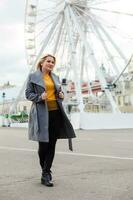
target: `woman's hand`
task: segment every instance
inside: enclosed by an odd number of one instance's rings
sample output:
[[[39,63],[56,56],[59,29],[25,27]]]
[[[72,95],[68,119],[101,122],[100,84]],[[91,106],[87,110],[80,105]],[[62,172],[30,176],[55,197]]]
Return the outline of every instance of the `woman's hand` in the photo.
[[[63,92],[60,91],[59,94],[59,98],[64,99],[64,95]]]
[[[42,100],[46,100],[47,98],[47,94],[48,93],[44,92],[41,94]]]

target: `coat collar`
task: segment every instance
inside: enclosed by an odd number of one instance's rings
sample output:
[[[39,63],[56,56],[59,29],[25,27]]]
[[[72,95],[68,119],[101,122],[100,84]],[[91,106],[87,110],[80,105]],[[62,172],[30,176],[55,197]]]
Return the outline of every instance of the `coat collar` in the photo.
[[[56,75],[52,72],[51,73],[51,77],[55,85],[56,90],[57,92],[61,90],[61,84],[60,84],[58,76]]]
[[[35,83],[35,84],[39,85],[44,88],[45,88],[45,85],[43,79],[43,74],[42,73],[39,69],[33,73],[31,77],[31,82]]]
[[[46,89],[46,88],[45,84],[43,80],[43,74],[42,73],[39,69],[33,73],[31,77],[31,82],[35,83],[35,84],[39,85],[44,88]],[[52,72],[51,73],[51,77],[55,85],[55,87],[57,91],[60,90],[61,85],[60,85],[58,77]]]

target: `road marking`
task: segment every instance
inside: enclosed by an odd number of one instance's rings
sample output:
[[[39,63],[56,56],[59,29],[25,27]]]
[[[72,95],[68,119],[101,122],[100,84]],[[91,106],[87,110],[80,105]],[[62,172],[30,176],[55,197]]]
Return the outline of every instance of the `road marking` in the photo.
[[[70,152],[72,153],[64,152],[57,152],[57,154],[70,155],[76,156],[89,157],[103,158],[108,159],[113,159],[128,160],[133,160],[133,157],[123,157],[115,156],[105,155],[91,154],[76,153]]]
[[[99,158],[112,159],[127,160],[133,160],[133,157],[124,157],[114,156],[106,155],[90,154],[79,153],[69,152],[56,152],[56,154],[63,155],[75,156],[88,157],[94,157]],[[0,149],[5,150],[18,151],[33,152],[37,152],[37,151],[36,149],[20,148],[10,147],[4,146],[0,146]]]
[[[0,150],[1,149],[5,150],[3,149],[7,150],[9,150],[13,151],[11,150],[16,151],[21,151],[32,152],[36,152],[36,150],[34,149],[22,148],[18,148],[5,146],[0,146]]]

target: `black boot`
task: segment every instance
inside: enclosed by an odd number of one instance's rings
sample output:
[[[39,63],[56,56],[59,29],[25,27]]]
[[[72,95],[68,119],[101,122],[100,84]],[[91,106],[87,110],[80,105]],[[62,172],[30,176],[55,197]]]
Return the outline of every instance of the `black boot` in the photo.
[[[48,173],[50,181],[52,181],[52,172],[51,169]]]
[[[47,172],[43,172],[42,175],[41,180],[41,184],[42,184],[49,187],[53,187],[55,185],[50,181],[52,180],[52,176],[50,176],[51,174]]]
[[[43,169],[42,170],[42,177],[46,172],[49,176],[49,179],[51,182],[52,178],[52,171],[51,170],[47,170],[47,171]]]

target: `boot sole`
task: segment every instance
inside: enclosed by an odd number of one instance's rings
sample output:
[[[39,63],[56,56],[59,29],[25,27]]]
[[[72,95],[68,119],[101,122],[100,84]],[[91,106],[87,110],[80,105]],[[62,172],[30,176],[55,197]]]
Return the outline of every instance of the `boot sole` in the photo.
[[[41,184],[44,185],[48,187],[53,187],[55,185],[52,183],[47,184],[49,183],[47,183],[43,180],[41,180]]]

